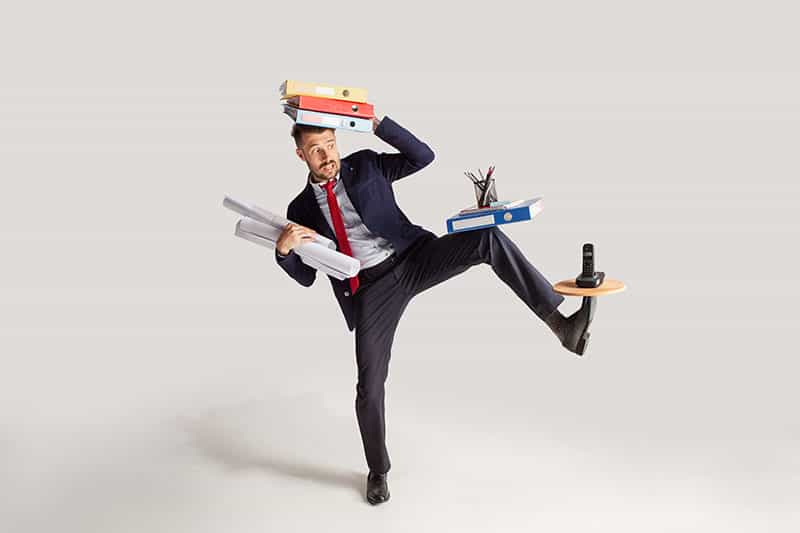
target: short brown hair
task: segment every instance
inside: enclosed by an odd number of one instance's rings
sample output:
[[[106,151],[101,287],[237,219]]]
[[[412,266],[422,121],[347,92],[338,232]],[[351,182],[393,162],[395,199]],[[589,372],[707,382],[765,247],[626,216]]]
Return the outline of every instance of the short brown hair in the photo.
[[[291,134],[295,141],[297,147],[300,147],[303,133],[322,133],[328,130],[333,131],[333,128],[322,127],[295,123],[292,127]]]

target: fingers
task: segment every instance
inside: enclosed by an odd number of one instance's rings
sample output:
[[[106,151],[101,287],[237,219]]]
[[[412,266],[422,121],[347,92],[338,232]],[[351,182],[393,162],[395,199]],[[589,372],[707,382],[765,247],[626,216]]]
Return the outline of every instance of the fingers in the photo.
[[[316,235],[316,231],[310,228],[297,224],[291,223],[290,221],[284,228],[284,230],[291,231],[297,231],[301,230],[309,232],[312,234]]]
[[[316,236],[317,232],[311,229],[297,224],[290,223],[283,229],[288,233],[293,236],[303,237],[308,236],[312,238]]]
[[[313,239],[315,235],[316,234],[312,232],[304,229],[298,229],[290,232],[290,235],[295,238],[308,238]]]
[[[287,248],[293,248],[301,244],[305,244],[313,241],[317,234],[317,232],[307,227],[292,223],[288,223],[284,228],[282,236],[279,239],[280,246]]]

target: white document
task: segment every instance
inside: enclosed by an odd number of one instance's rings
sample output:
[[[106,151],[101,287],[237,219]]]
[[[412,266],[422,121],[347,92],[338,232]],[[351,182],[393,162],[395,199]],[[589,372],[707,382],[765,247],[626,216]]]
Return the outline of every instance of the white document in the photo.
[[[222,205],[242,215],[269,225],[282,230],[290,221],[282,217],[257,206],[238,201],[226,195]],[[335,243],[331,240],[321,235],[317,234],[314,239],[314,241],[330,249],[336,249]]]
[[[293,250],[300,256],[301,260],[310,266],[320,269],[339,279],[346,279],[357,275],[360,269],[360,261],[352,257],[337,251],[325,247],[315,242],[312,242],[300,245]]]
[[[342,280],[355,276],[360,271],[360,262],[356,259],[317,242],[309,242],[295,247],[294,251],[304,263],[336,278]],[[274,249],[282,229],[248,217],[244,217],[236,223],[235,235],[260,245]]]

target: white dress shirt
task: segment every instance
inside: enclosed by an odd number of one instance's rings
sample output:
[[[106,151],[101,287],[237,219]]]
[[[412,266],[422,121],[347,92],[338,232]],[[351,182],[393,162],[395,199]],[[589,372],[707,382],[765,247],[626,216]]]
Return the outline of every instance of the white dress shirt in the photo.
[[[358,259],[361,264],[361,268],[365,269],[380,263],[394,252],[394,248],[388,240],[372,233],[363,222],[354,207],[347,194],[338,172],[335,178],[336,182],[333,188],[342,216],[347,236],[354,258]],[[312,185],[317,202],[326,220],[335,234],[335,229],[333,224],[327,199],[327,192],[323,183],[312,182],[309,174],[309,181]]]

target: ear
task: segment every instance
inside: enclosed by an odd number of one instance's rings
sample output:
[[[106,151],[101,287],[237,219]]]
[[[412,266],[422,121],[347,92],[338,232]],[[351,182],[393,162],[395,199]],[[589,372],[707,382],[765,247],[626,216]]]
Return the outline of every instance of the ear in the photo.
[[[297,149],[296,147],[296,153],[301,160],[306,161],[305,155],[304,154],[302,150],[298,147]]]

